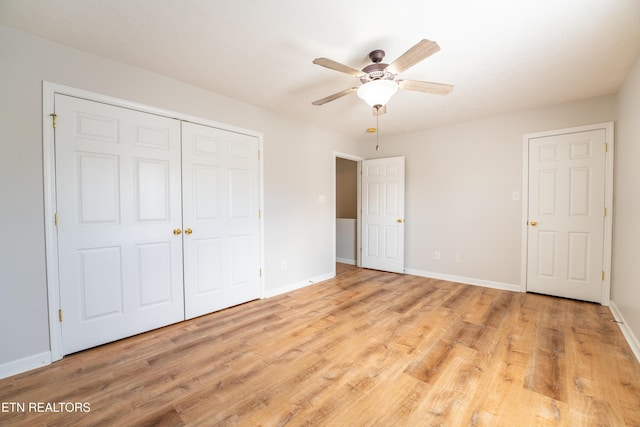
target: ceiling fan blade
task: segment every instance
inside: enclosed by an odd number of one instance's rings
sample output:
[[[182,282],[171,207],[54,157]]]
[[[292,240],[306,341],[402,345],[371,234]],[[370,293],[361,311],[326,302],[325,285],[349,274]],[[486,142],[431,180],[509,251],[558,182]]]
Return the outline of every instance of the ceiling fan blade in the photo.
[[[352,87],[328,96],[318,100],[311,103],[315,105],[319,106],[334,100],[352,93],[356,91],[358,87]]]
[[[405,90],[417,91],[422,92],[441,95],[446,95],[453,90],[454,86],[446,84],[427,82],[422,81],[406,80],[399,80],[398,83],[400,89]]]
[[[337,62],[327,58],[317,58],[313,60],[314,64],[318,65],[337,71],[358,77],[364,74],[363,72],[354,68]]]
[[[397,74],[406,70],[421,61],[432,55],[440,50],[440,46],[436,42],[425,39],[423,39],[403,54],[388,66],[387,69],[390,73]]]

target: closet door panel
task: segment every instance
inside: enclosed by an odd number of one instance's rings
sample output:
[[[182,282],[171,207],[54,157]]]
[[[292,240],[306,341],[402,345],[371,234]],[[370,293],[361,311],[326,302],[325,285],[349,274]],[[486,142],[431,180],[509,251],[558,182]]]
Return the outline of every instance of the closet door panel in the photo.
[[[182,248],[181,236],[173,234],[173,230],[181,228],[181,202],[180,121],[88,100],[57,94],[55,98],[57,125],[55,132],[56,170],[56,199],[59,222],[57,228],[60,299],[63,354],[67,354],[180,321],[184,319]]]
[[[188,319],[252,300],[260,297],[259,220],[259,165],[258,154],[259,144],[256,137],[187,122],[182,122],[183,191],[183,220],[186,233],[184,239],[185,313]]]

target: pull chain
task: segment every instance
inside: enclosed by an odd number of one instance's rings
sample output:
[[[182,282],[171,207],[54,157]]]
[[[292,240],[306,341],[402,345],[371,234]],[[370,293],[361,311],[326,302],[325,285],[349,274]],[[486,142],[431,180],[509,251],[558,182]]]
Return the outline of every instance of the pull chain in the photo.
[[[376,145],[375,149],[376,151],[380,151],[379,142],[379,115],[381,106],[380,105],[376,105],[374,108],[376,109]]]

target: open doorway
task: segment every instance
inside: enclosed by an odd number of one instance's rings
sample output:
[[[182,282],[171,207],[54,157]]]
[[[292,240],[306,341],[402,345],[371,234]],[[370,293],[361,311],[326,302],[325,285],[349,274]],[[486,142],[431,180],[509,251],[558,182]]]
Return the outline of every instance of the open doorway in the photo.
[[[335,216],[334,231],[334,258],[337,266],[348,267],[360,265],[360,189],[360,168],[362,157],[340,152],[334,152],[334,209]]]
[[[346,264],[357,265],[357,204],[358,197],[357,186],[357,162],[349,159],[336,157],[336,178],[335,176],[336,186],[335,190],[336,198],[336,262]]]

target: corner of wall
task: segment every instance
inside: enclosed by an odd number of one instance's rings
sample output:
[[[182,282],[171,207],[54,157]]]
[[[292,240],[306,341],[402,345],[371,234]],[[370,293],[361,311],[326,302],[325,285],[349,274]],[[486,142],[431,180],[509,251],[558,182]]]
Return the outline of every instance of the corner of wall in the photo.
[[[616,321],[628,343],[638,362],[640,363],[640,340],[635,335],[633,331],[629,327],[620,311],[613,301],[610,301],[610,305],[609,307]]]

